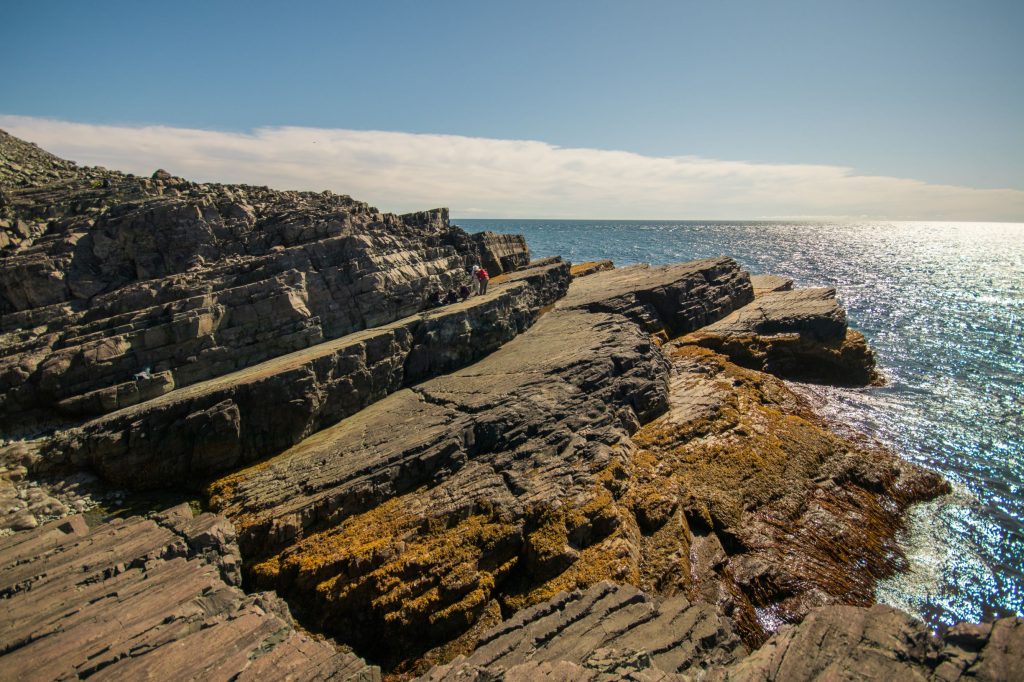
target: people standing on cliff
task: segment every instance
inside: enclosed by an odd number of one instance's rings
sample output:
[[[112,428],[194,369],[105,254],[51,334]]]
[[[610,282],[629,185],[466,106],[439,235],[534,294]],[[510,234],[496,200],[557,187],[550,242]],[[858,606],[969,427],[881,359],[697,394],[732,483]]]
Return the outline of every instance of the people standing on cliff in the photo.
[[[486,293],[489,280],[489,276],[485,268],[479,268],[476,272],[476,276],[478,280],[479,284],[479,294],[482,295]]]

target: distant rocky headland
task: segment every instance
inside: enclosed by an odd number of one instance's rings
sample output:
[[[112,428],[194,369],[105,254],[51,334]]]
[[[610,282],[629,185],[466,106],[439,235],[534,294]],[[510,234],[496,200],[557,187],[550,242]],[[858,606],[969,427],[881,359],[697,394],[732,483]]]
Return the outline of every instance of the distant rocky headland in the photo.
[[[523,237],[468,232],[450,223],[445,209],[393,216],[343,195],[191,182],[160,169],[147,178],[75,164],[0,132],[0,679],[601,680],[1019,679],[1024,669],[1024,620],[1011,618],[932,631],[911,616],[873,601],[876,581],[907,568],[896,538],[909,506],[949,491],[941,477],[824,420],[783,379],[858,386],[880,382],[872,352],[829,288],[795,289],[784,274],[751,276],[728,256],[658,267],[533,260]],[[433,295],[469,286],[474,263],[492,275],[487,293],[437,307]]]

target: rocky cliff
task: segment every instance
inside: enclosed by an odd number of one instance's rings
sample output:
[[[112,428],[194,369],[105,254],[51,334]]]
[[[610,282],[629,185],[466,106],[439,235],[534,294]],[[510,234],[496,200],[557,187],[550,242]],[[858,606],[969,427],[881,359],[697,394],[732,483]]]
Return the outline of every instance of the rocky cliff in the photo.
[[[188,182],[163,171],[141,178],[64,161],[0,133],[0,305],[3,311],[0,391],[0,504],[0,595],[8,615],[0,629],[0,678],[173,677],[200,679],[378,679],[378,665],[397,679],[795,679],[879,677],[1008,679],[1021,661],[1022,621],[959,627],[937,638],[903,613],[873,605],[874,582],[905,567],[896,535],[908,506],[948,490],[941,478],[874,445],[836,433],[782,378],[863,385],[877,380],[871,351],[829,289],[794,290],[784,277],[752,277],[727,256],[660,267],[613,268],[607,260],[573,268],[556,258],[532,262],[521,236],[463,233],[442,210],[394,217],[342,196]],[[433,294],[464,283],[474,262],[495,276],[488,294],[434,307]],[[196,517],[187,505],[164,511],[166,496],[195,496],[208,511]]]
[[[493,274],[524,265],[530,259],[523,239],[491,234],[471,236],[449,224],[446,209],[400,216],[385,214],[359,201],[327,192],[280,192],[261,187],[192,183],[160,170],[147,179],[96,168],[79,168],[0,131],[0,157],[4,158],[0,194],[0,312],[3,316],[0,341],[0,408],[7,417],[37,407],[73,415],[101,414],[340,336],[383,325],[422,311],[436,290],[446,291],[468,281],[467,269],[472,263],[487,262]]]

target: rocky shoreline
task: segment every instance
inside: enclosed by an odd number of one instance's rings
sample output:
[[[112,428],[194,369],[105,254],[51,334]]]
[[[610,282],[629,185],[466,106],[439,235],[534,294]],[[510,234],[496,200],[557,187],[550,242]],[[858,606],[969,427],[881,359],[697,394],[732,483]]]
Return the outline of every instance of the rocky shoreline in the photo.
[[[873,604],[875,583],[906,566],[895,537],[909,506],[949,491],[943,479],[877,446],[832,430],[783,379],[866,386],[880,381],[870,349],[829,289],[796,289],[782,276],[751,276],[727,257],[656,267],[532,260],[522,237],[470,233],[450,224],[445,209],[395,217],[344,196],[189,182],[159,170],[149,178],[77,166],[0,131],[0,526],[0,679],[70,679],[156,675],[178,679],[530,679],[1013,679],[1024,662],[1024,621],[1010,618],[933,633],[905,613]],[[475,262],[494,275],[489,293],[436,309],[431,293],[459,287]]]

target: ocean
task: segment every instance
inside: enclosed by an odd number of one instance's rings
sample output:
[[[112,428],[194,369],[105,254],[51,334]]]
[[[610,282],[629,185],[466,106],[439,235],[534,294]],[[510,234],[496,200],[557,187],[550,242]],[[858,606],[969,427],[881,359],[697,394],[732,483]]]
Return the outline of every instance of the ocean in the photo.
[[[646,262],[654,265],[720,255],[729,255],[751,272],[789,275],[800,286],[834,286],[853,326],[866,335],[889,382],[882,388],[848,389],[803,385],[795,387],[814,402],[820,412],[886,444],[902,456],[943,474],[955,487],[952,494],[914,508],[901,538],[912,569],[877,586],[877,600],[912,612],[934,626],[1024,613],[1024,261],[1024,224],[928,222],[619,221],[455,220],[470,232],[486,230],[524,234],[534,257],[560,255],[573,262],[610,258],[618,265]]]

